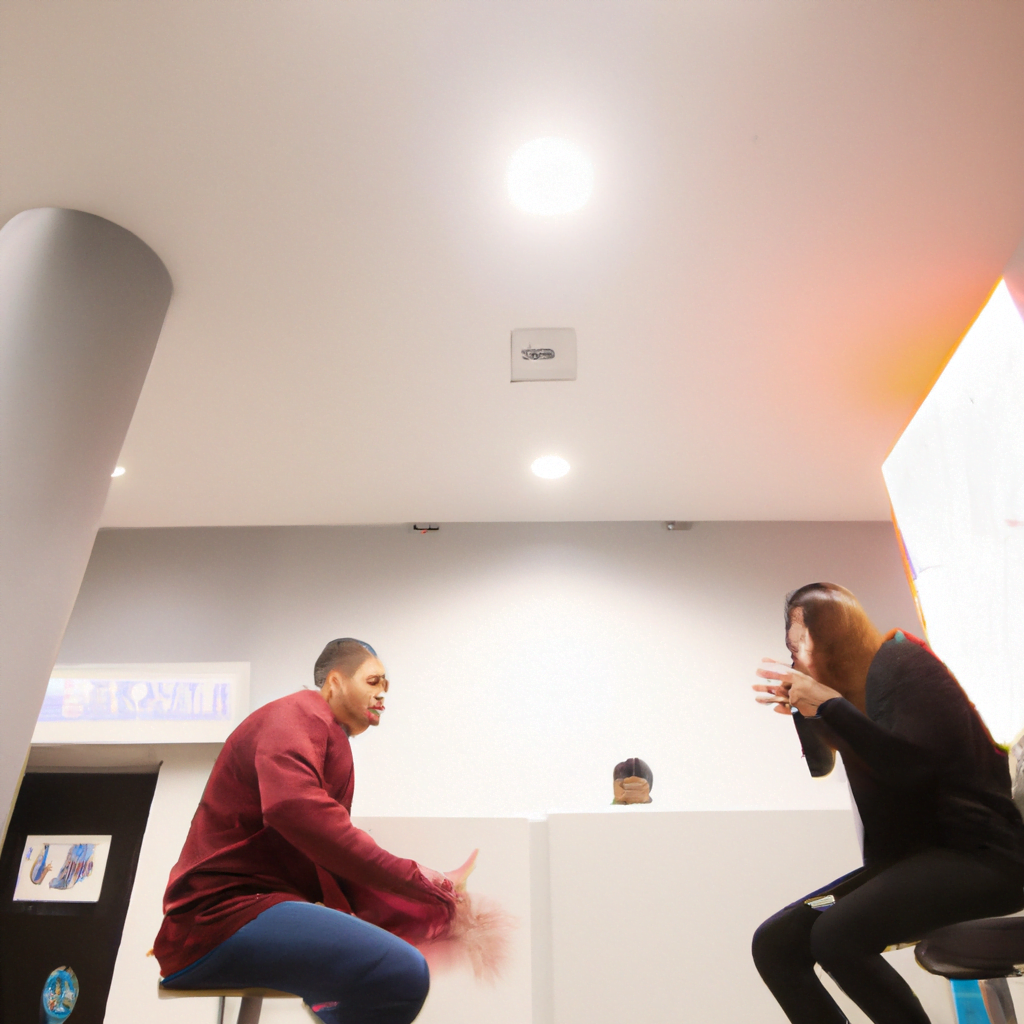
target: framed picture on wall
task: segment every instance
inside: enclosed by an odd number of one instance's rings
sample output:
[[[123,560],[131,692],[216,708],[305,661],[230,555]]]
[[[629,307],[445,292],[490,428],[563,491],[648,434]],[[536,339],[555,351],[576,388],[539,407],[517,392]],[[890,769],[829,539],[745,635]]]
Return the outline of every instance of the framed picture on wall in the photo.
[[[110,664],[102,665],[59,665],[53,670],[31,742],[38,744],[99,743],[175,743],[222,742],[249,711],[249,663],[211,663]]]
[[[31,835],[26,838],[13,896],[13,901],[88,903],[99,902],[111,840],[111,835]]]

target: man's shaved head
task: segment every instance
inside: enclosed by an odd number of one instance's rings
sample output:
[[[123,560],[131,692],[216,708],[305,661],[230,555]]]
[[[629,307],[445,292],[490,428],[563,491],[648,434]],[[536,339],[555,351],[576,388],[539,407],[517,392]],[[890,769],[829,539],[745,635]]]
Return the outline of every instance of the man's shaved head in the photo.
[[[346,677],[350,677],[368,657],[376,657],[376,651],[368,644],[355,638],[341,638],[330,641],[318,658],[314,667],[314,681],[317,688],[322,688],[330,672],[336,670]]]

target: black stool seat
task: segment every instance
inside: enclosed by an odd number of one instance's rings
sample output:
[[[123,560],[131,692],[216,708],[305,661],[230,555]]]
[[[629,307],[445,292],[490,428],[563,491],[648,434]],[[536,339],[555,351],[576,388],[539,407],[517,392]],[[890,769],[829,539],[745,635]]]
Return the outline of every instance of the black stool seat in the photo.
[[[916,945],[915,955],[919,964],[929,972],[954,980],[979,980],[1001,978],[1021,975],[1018,965],[1024,966],[1024,917],[1002,917],[969,921],[945,927],[930,933]]]

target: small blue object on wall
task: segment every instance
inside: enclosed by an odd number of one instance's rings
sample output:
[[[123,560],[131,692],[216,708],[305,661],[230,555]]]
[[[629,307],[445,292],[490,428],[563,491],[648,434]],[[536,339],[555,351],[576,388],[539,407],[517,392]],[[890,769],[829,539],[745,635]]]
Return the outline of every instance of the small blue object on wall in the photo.
[[[45,1021],[49,1024],[59,1024],[67,1019],[73,1010],[79,994],[79,983],[74,971],[70,967],[62,966],[52,971],[47,978],[42,993],[42,1007]]]

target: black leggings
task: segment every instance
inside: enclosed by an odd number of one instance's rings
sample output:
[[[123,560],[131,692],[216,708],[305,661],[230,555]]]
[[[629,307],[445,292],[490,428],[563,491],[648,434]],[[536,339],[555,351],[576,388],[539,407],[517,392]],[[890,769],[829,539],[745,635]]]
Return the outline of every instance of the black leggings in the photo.
[[[920,852],[880,869],[859,869],[811,895],[834,894],[836,903],[823,911],[810,908],[800,899],[768,919],[755,932],[752,952],[759,973],[793,1024],[845,1024],[847,1019],[815,974],[814,965],[819,964],[875,1024],[928,1024],[928,1017],[908,984],[881,955],[886,946],[916,941],[935,928],[967,920],[1011,914],[1024,908],[1024,883],[1014,872],[989,859],[955,851],[937,849]]]

